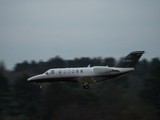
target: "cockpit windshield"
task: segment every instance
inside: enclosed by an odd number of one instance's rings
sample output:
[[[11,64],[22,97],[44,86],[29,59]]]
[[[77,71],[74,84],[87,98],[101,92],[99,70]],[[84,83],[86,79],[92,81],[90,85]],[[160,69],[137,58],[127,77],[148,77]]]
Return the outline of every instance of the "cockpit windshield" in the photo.
[[[45,73],[45,74],[49,75],[49,71],[51,70],[47,70]]]
[[[52,74],[54,74],[54,70],[50,70],[52,69],[48,70],[44,73],[47,75]]]

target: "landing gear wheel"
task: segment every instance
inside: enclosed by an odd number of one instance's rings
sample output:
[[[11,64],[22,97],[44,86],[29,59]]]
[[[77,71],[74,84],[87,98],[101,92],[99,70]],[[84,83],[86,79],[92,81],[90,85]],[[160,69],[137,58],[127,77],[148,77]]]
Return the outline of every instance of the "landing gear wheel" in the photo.
[[[83,85],[84,89],[88,89],[89,87],[89,85],[84,85],[84,87]]]
[[[40,85],[40,89],[42,89],[43,88],[43,84],[41,83]]]

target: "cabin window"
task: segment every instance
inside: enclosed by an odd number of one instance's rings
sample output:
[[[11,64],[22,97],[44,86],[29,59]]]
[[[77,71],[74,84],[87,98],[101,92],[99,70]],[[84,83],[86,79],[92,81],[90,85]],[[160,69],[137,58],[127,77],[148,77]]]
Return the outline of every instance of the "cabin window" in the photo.
[[[74,73],[74,70],[72,70],[72,73]]]
[[[54,70],[51,70],[51,74],[54,74]]]
[[[80,70],[81,73],[83,73],[83,70]]]
[[[80,71],[76,70],[76,74],[77,73]]]
[[[59,74],[61,74],[61,71],[59,71]]]
[[[65,69],[64,72],[63,70],[64,74],[66,73]]]

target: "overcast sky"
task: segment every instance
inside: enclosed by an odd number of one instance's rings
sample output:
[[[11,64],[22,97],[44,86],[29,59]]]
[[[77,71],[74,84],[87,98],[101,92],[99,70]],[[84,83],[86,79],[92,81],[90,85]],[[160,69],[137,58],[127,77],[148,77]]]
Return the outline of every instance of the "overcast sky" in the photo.
[[[1,0],[0,3],[0,60],[4,61],[7,68],[12,70],[16,63],[20,63],[25,60],[29,61],[33,60],[37,61],[41,60],[45,61],[58,55],[64,59],[71,59],[83,57],[97,57],[101,56],[102,58],[109,57],[113,57],[117,59],[128,54],[129,52],[137,50],[144,50],[148,53],[143,55],[142,59],[146,58],[150,60],[155,57],[160,57],[160,0],[25,0]]]

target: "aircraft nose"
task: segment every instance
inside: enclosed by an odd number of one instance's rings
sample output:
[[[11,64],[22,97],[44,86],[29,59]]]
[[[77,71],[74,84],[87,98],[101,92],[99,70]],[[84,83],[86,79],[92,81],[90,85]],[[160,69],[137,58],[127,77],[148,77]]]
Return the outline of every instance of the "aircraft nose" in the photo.
[[[34,79],[35,81],[35,77],[31,77],[27,79],[28,82],[32,82]]]
[[[28,82],[32,82],[36,81],[40,79],[43,79],[44,75],[37,75],[32,77],[31,77],[27,79]]]

